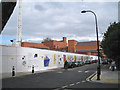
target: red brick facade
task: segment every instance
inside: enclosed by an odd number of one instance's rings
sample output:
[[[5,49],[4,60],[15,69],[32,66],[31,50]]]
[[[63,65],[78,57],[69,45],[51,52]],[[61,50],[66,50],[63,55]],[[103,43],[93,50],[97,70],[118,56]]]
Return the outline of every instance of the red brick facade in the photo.
[[[68,40],[68,52],[77,53],[82,54],[93,55],[97,55],[97,41],[85,42],[78,42],[74,40]],[[100,45],[100,42],[99,43]],[[100,48],[100,47],[99,46],[99,48]]]
[[[66,37],[63,37],[63,40],[61,41],[52,40],[48,41],[43,41],[42,43],[50,48],[50,49],[59,50],[59,49],[67,47]]]
[[[54,40],[44,41],[41,43],[34,43],[26,42],[22,42],[21,45],[23,47],[27,47],[38,48],[51,49],[58,50],[62,50],[62,48],[66,48],[67,46],[67,44],[66,39],[67,41],[66,37],[63,37],[63,40],[59,41]]]
[[[37,43],[23,42],[22,41],[22,45],[21,43],[22,47],[26,47],[39,48],[49,49],[63,51],[74,53],[84,54],[91,55],[97,55],[97,41],[82,42],[79,42],[75,40],[68,40],[68,48],[67,45],[67,38],[65,37],[62,38],[64,39],[60,41],[52,40],[44,41],[41,43]],[[99,49],[101,49],[100,46]],[[102,51],[103,55],[104,55],[104,54]],[[100,42],[99,43],[100,45]]]
[[[78,41],[74,40],[68,40],[68,52],[74,53],[76,49],[76,45]]]
[[[40,43],[36,43],[26,42],[22,42],[21,45],[23,47],[27,47],[36,48],[40,48],[49,49],[49,47],[44,45],[45,44]]]

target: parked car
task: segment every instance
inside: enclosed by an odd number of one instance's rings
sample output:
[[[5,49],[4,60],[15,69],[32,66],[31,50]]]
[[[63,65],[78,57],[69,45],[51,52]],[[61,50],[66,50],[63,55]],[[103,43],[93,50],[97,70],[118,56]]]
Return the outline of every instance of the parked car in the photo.
[[[90,60],[86,60],[85,63],[86,64],[90,64],[91,63]]]
[[[76,67],[76,66],[75,62],[72,62],[72,67]]]
[[[102,61],[102,64],[108,64],[108,60],[106,59]]]
[[[84,63],[83,61],[80,61],[80,64],[81,66],[85,64]]]
[[[72,62],[68,62],[67,65],[68,68],[72,68],[73,66],[72,67]]]
[[[97,63],[97,60],[93,60],[93,63]]]
[[[80,61],[76,61],[76,63],[75,63],[77,67],[81,66],[81,65]]]
[[[78,68],[79,65],[79,62],[77,61],[76,60],[75,64]]]
[[[97,60],[90,60],[91,63],[97,63]]]

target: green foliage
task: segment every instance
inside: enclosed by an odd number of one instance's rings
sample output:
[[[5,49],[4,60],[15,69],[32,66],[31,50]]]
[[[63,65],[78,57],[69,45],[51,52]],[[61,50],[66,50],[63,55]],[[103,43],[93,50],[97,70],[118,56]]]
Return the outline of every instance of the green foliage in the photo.
[[[103,41],[102,39],[101,47],[102,47],[104,52],[107,56],[109,58],[113,59],[117,62],[120,62],[120,51],[119,53],[120,47],[120,22],[117,23],[115,22],[113,23],[109,26],[107,30],[104,34]]]
[[[52,39],[48,37],[43,40],[44,41],[50,41]]]

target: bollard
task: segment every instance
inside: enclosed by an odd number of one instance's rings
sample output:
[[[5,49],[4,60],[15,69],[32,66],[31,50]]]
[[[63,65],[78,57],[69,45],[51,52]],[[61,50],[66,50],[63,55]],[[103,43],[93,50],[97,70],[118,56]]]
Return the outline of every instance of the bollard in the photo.
[[[32,73],[34,73],[34,64],[32,67]]]
[[[16,76],[15,75],[15,69],[13,65],[12,70],[12,77]]]

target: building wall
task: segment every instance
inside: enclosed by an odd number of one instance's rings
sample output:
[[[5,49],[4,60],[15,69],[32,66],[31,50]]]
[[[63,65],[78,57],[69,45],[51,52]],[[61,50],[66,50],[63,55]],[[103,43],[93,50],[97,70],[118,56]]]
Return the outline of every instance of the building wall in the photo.
[[[41,43],[36,43],[26,42],[22,42],[21,45],[22,47],[26,47],[37,48],[41,48],[50,49],[57,50],[61,50],[61,48],[66,48],[67,46],[67,41],[66,43],[67,38],[65,37],[63,37],[63,40],[59,41],[54,40],[44,41]]]
[[[78,46],[74,46],[76,47],[76,50],[93,50],[93,49],[97,50],[97,45],[82,45]]]
[[[46,41],[42,42],[43,44],[49,47],[49,49],[57,49],[55,50],[65,47],[67,47],[66,36],[65,38],[64,36],[62,41],[58,41],[54,40]]]
[[[97,55],[97,41],[85,42],[79,42],[75,40],[68,40],[68,50],[66,50],[66,51],[74,53],[84,54],[91,55]],[[55,50],[61,51],[65,51],[65,50],[67,47],[67,41],[66,43],[67,38],[65,37],[63,37],[63,40],[59,41],[53,40],[45,41],[41,43],[34,43],[26,42],[22,42],[22,47],[26,47],[39,48],[43,48]],[[100,42],[99,43],[100,45]],[[99,48],[100,50],[100,47]],[[95,51],[92,51],[93,50]],[[79,51],[81,52],[78,52]]]
[[[77,44],[77,41],[74,40],[68,40],[68,52],[79,53],[79,54],[87,54],[87,55],[97,55],[97,41],[91,41],[92,43],[95,43],[95,45],[93,44],[91,45],[88,44],[88,45],[76,45]],[[80,52],[76,52],[78,49]],[[96,50],[94,53],[92,50]],[[83,52],[81,52],[80,50],[83,50]],[[84,51],[84,50],[89,50],[89,51]],[[100,42],[99,42],[99,45],[100,45]],[[100,47],[99,47],[100,50]],[[91,51],[90,51],[91,50]]]
[[[26,47],[37,48],[44,48],[49,49],[49,47],[44,45],[45,44],[39,43],[34,43],[26,42],[22,42],[21,45],[22,47]]]
[[[75,40],[68,40],[68,52],[70,52],[74,53],[76,49],[76,45],[77,41]]]
[[[96,52],[78,52],[76,53],[81,54],[92,55],[97,56],[99,54]]]
[[[59,49],[67,46],[67,43],[62,41],[55,41],[53,44],[55,49]]]
[[[52,40],[48,41],[41,42],[43,43],[43,44],[49,47],[49,49],[54,49],[54,41]]]

